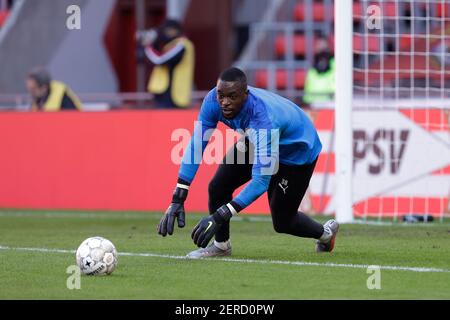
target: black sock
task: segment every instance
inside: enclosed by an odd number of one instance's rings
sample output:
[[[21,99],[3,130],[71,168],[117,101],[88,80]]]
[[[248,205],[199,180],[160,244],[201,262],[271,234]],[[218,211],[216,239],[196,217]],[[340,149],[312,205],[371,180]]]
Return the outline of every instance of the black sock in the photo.
[[[294,235],[299,237],[319,239],[322,235],[324,231],[323,225],[317,222],[302,212],[298,212],[298,213],[289,217],[279,219],[282,215],[273,216],[273,222],[275,230],[280,233],[284,233]]]

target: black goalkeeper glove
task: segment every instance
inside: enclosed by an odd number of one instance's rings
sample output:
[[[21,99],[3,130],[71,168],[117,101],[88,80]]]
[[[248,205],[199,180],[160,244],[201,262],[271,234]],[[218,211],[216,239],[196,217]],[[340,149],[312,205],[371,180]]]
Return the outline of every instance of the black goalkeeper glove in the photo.
[[[194,228],[191,234],[191,237],[196,245],[199,247],[205,248],[222,224],[230,220],[233,214],[227,206],[228,205],[223,205],[212,215],[202,218],[198,224]]]
[[[184,201],[187,199],[188,189],[177,186],[173,194],[172,202],[161,219],[158,228],[158,233],[164,237],[168,234],[173,235],[174,227],[175,217],[178,221],[178,227],[183,228],[185,225],[185,216]]]

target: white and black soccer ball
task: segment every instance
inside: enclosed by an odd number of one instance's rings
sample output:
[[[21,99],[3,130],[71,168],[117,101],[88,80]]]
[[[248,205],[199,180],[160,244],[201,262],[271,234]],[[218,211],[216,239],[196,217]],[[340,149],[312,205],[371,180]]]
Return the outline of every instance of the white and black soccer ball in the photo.
[[[112,242],[102,237],[96,236],[84,240],[78,248],[76,254],[76,262],[82,272],[87,275],[109,275],[115,270],[118,261],[116,249]]]

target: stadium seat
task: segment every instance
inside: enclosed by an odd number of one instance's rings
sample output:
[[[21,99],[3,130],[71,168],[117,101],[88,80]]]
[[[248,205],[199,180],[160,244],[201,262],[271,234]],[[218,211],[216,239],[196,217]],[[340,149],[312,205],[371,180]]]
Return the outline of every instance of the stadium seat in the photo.
[[[383,16],[388,17],[395,17],[398,15],[397,12],[397,4],[394,2],[383,2],[382,7],[381,5],[382,12],[381,12]]]
[[[329,12],[329,16],[333,21],[334,19],[334,7],[332,6],[327,6],[323,3],[318,3],[316,2],[312,4],[312,20],[315,21],[324,21],[327,17],[327,9]],[[307,13],[307,5],[303,3],[299,3],[295,6],[294,11],[294,20],[297,21],[305,21]]]
[[[276,75],[276,88],[280,90],[283,90],[287,88],[287,71],[285,70],[277,70]]]
[[[294,35],[293,42],[293,51],[295,56],[304,56],[306,52],[306,37],[303,35]],[[286,37],[283,35],[279,35],[276,39],[275,44],[275,48],[276,56],[280,58],[285,56],[287,45]]]
[[[353,12],[354,20],[357,19],[362,19],[359,17],[355,17],[357,16],[361,16],[363,15],[362,4],[359,2],[354,2],[353,5]]]
[[[447,17],[447,18],[450,17],[450,4],[448,3],[436,3],[436,16],[440,18]]]
[[[276,89],[283,90],[287,88],[288,72],[284,69],[277,69],[275,75],[275,81]],[[304,88],[307,71],[303,69],[298,69],[294,71],[294,88],[300,90]],[[268,70],[257,70],[255,77],[255,86],[262,88],[268,88]]]
[[[267,78],[267,71],[265,70],[257,70],[255,73],[255,86],[258,87],[263,88],[267,88],[268,79]]]
[[[297,69],[299,70],[295,70],[294,77],[294,85],[296,89],[303,89],[305,85],[307,70],[301,69]]]
[[[400,49],[406,50],[410,50],[413,39],[412,35],[408,34],[404,34],[400,35],[399,43],[400,45]]]
[[[380,38],[376,35],[368,35],[367,38],[367,46],[368,46],[367,50],[369,53],[372,52],[379,52],[381,48],[380,42]],[[366,37],[361,35],[354,35],[353,38],[353,46],[355,51],[363,51],[366,49],[365,46]]]
[[[307,39],[305,35],[298,34],[294,35],[293,42],[293,48],[294,56],[305,56],[306,52],[307,44]],[[284,58],[286,50],[287,47],[286,38],[283,34],[276,37],[275,44],[275,51],[277,58]],[[334,37],[330,35],[329,41],[329,45],[332,52],[334,52]],[[317,39],[315,38],[313,41],[313,45],[314,51],[316,48],[316,43]]]

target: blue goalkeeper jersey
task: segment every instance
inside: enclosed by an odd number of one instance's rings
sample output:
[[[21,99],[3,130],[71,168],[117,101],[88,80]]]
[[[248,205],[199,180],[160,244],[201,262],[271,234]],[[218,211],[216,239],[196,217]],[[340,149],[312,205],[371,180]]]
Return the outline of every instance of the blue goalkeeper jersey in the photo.
[[[286,98],[262,89],[249,86],[248,98],[239,113],[232,119],[227,119],[223,117],[216,95],[216,88],[212,89],[204,98],[192,138],[184,154],[179,173],[180,178],[190,183],[194,179],[210,136],[216,127],[218,122],[222,122],[227,126],[246,135],[254,147],[252,167],[252,178],[250,182],[233,200],[243,208],[247,207],[268,189],[271,176],[277,173],[279,163],[287,165],[299,165],[313,163],[320,153],[322,146],[317,132],[307,115],[295,104]]]

